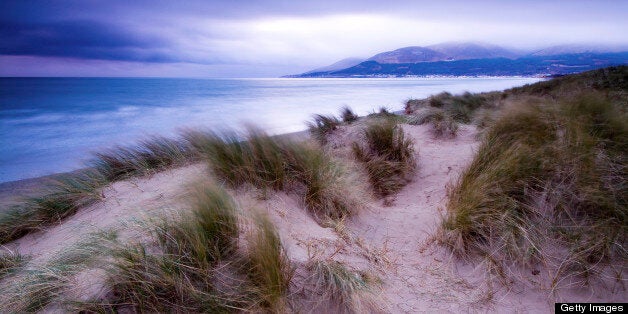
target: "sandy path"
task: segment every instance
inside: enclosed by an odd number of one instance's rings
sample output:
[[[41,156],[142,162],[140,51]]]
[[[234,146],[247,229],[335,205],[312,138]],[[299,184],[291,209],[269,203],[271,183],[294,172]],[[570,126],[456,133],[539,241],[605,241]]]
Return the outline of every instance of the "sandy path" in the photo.
[[[415,140],[415,147],[418,151],[418,163],[419,169],[413,181],[396,195],[394,203],[388,207],[379,207],[374,211],[364,212],[349,225],[352,231],[366,242],[383,250],[392,264],[387,267],[384,289],[384,296],[390,303],[392,312],[450,311],[458,312],[467,308],[480,298],[473,286],[454,274],[443,254],[434,253],[433,247],[427,248],[426,242],[437,227],[440,215],[439,210],[444,204],[446,196],[446,184],[459,174],[472,158],[474,150],[478,143],[475,137],[475,128],[467,126],[462,127],[457,138],[452,140],[433,139],[427,126],[404,126],[404,130]]]

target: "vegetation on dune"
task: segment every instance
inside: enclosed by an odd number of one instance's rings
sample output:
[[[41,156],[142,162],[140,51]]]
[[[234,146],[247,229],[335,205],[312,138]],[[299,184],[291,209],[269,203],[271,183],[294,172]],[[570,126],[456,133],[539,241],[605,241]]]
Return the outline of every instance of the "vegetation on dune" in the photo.
[[[414,125],[421,125],[427,123],[431,123],[433,135],[438,138],[454,138],[457,134],[459,123],[470,123],[476,116],[476,112],[483,110],[494,110],[495,106],[494,95],[484,95],[472,94],[467,92],[460,95],[453,95],[447,92],[444,92],[422,100],[411,99],[406,102],[405,112],[411,116],[408,119],[408,123]]]
[[[0,287],[0,300],[3,311],[15,313],[38,312],[48,308],[53,303],[61,307],[70,306],[69,293],[75,284],[75,276],[99,261],[97,260],[108,254],[112,241],[116,238],[116,234],[111,232],[100,232],[88,235],[85,239],[62,250],[54,253],[52,258],[42,265],[28,263],[28,258],[12,256],[13,263],[18,262],[19,266],[15,265],[12,272],[6,274],[3,283]]]
[[[624,260],[628,257],[625,247],[628,222],[627,185],[628,119],[625,102],[618,102],[606,94],[590,92],[563,97],[558,101],[548,100],[536,105],[532,104],[510,108],[486,129],[482,143],[472,163],[451,189],[446,215],[442,227],[441,240],[460,255],[481,254],[500,266],[515,262],[524,265],[544,265],[553,271],[554,286],[566,277],[580,275],[586,278],[599,273],[615,259]],[[538,87],[526,87],[528,91]]]
[[[417,113],[421,114],[422,110],[431,110],[432,113],[439,111],[433,108],[440,109],[441,114],[449,117],[455,121],[461,123],[467,123],[471,122],[475,111],[481,108],[491,108],[495,106],[488,96],[473,94],[466,92],[460,95],[453,95],[447,92],[444,92],[421,100],[411,99],[406,102],[405,112],[409,114]],[[420,123],[431,122],[429,118]]]
[[[335,116],[331,115],[325,115],[317,114],[313,116],[312,121],[309,121],[306,123],[308,127],[310,133],[314,139],[318,140],[321,144],[325,144],[327,142],[327,138],[331,133],[337,129],[340,124],[340,122]]]
[[[308,266],[309,270],[312,274],[311,282],[314,291],[322,294],[322,298],[333,301],[339,304],[341,312],[352,313],[370,312],[376,310],[375,302],[370,294],[379,283],[376,278],[364,272],[354,271],[349,269],[339,262],[333,261],[313,261]]]
[[[28,261],[28,258],[22,255],[18,252],[10,251],[9,250],[0,252],[0,280],[18,270]]]
[[[267,219],[258,217],[246,245],[240,245],[239,214],[232,199],[222,188],[211,185],[198,188],[192,213],[185,215],[179,220],[167,220],[154,228],[155,245],[134,244],[115,249],[113,266],[108,268],[108,283],[111,289],[108,300],[83,304],[83,308],[98,311],[113,311],[128,310],[144,312],[213,312],[254,311],[264,309],[275,311],[284,308],[287,288],[293,273],[273,225]]]
[[[137,146],[129,147],[119,147],[100,153],[96,153],[96,158],[90,163],[93,167],[68,174],[59,176],[53,180],[49,180],[35,196],[25,198],[23,202],[0,211],[0,244],[14,240],[26,234],[40,229],[74,214],[80,208],[102,199],[100,189],[111,182],[128,178],[134,176],[145,175],[172,166],[180,165],[194,159],[194,153],[185,141],[159,137],[155,137],[140,142]]]
[[[579,74],[564,76],[545,81],[513,88],[505,91],[505,94],[523,95],[546,96],[557,98],[572,95],[574,91],[593,90],[608,92],[610,97],[620,96],[625,97],[628,90],[628,66],[615,66],[597,70],[584,72]]]
[[[30,232],[41,229],[45,226],[59,221],[75,213],[80,207],[85,206],[99,200],[101,196],[98,189],[108,181],[97,172],[89,170],[80,173],[61,176],[54,180],[50,180],[45,188],[43,195],[26,198],[23,203],[15,205],[0,212],[0,244],[12,241]]]
[[[416,168],[416,164],[414,156],[414,146],[412,140],[407,138],[402,128],[394,122],[388,121],[376,122],[368,125],[364,132],[366,140],[366,145],[361,145],[354,141],[352,147],[356,159],[364,164],[375,192],[381,196],[387,196],[396,193],[409,182],[409,178]]]
[[[276,312],[283,312],[285,309],[285,299],[291,279],[293,275],[293,271],[286,253],[282,246],[278,233],[270,220],[265,215],[257,214],[255,217],[255,225],[252,232],[249,235],[249,244],[248,259],[250,264],[248,274],[249,279],[255,284],[257,296],[262,300],[263,306],[271,309]]]
[[[96,153],[95,158],[92,162],[93,167],[110,181],[115,181],[135,176],[145,175],[164,168],[185,163],[191,159],[193,155],[193,151],[184,141],[162,137],[155,137],[142,141],[136,145],[128,147],[118,147],[105,151]]]
[[[218,134],[209,132],[205,133],[197,132],[191,133],[186,136],[193,146],[203,153],[209,161],[210,167],[218,177],[224,180],[233,187],[250,184],[262,189],[269,189],[294,191],[301,195],[308,209],[315,215],[334,219],[341,218],[350,214],[359,206],[359,201],[354,196],[342,166],[319,147],[315,147],[308,144],[282,140],[271,137],[258,130],[249,130],[248,136],[238,136],[234,133]]]
[[[344,123],[351,123],[357,121],[359,117],[355,114],[351,108],[347,106],[343,106],[341,109],[341,117]]]

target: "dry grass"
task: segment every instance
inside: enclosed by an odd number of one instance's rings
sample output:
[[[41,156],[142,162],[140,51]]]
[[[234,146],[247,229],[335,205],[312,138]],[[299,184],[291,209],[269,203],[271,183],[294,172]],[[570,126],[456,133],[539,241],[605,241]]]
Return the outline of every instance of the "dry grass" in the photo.
[[[470,123],[474,116],[475,111],[481,108],[495,108],[495,101],[487,95],[473,94],[466,92],[460,95],[453,95],[446,92],[445,92],[432,96],[425,100],[419,100],[411,99],[406,102],[406,113],[411,114],[415,112],[427,109],[431,109],[431,112],[436,112],[432,109],[437,108],[441,110],[442,114],[448,116],[455,121],[461,123]],[[427,121],[419,123],[420,124],[427,122]]]
[[[97,172],[89,170],[80,173],[64,175],[54,180],[50,180],[43,189],[42,195],[25,199],[23,203],[0,211],[0,243],[6,243],[16,239],[30,232],[38,230],[46,226],[59,221],[73,214],[81,207],[92,203],[102,198],[98,189],[108,181]]]
[[[138,144],[130,147],[117,147],[101,152],[95,153],[95,158],[90,165],[110,181],[115,181],[131,177],[145,175],[169,167],[182,164],[190,160],[194,154],[191,149],[184,141],[162,137],[153,137],[142,141]]]
[[[364,163],[372,185],[376,193],[380,196],[386,196],[397,192],[408,183],[411,175],[415,170],[416,166],[413,143],[411,139],[406,138],[402,128],[396,124],[389,121],[371,123],[365,130],[366,145],[364,146],[354,142],[352,146],[356,159]]]
[[[603,94],[592,93],[578,95],[561,101],[511,108],[488,127],[476,157],[451,190],[445,219],[442,226],[442,241],[460,255],[468,256],[479,253],[501,266],[514,262],[521,265],[544,264],[552,274],[555,285],[566,277],[575,276],[588,278],[601,272],[607,266],[612,266],[612,260],[625,260],[628,256],[625,249],[628,220],[626,174],[627,176],[626,152],[628,148],[628,118],[625,110]]]
[[[133,244],[121,247],[114,251],[114,262],[108,269],[108,281],[111,291],[107,300],[83,304],[85,309],[101,311],[176,312],[219,312],[277,310],[285,308],[285,297],[292,272],[274,227],[269,221],[262,217],[255,217],[252,232],[245,246],[240,245],[240,214],[229,195],[216,185],[197,187],[192,213],[175,220],[166,220],[154,227],[153,232],[154,244]]]
[[[327,142],[327,138],[331,133],[337,129],[340,124],[340,122],[335,116],[331,115],[325,115],[317,114],[313,116],[312,121],[307,122],[308,129],[313,138],[317,139],[321,144],[325,144]]]
[[[313,261],[307,266],[312,275],[311,281],[313,290],[321,294],[322,300],[329,300],[338,304],[340,312],[345,313],[358,313],[371,312],[377,309],[372,293],[379,284],[379,281],[372,276],[364,272],[354,271],[349,269],[339,262],[333,261]]]
[[[83,240],[55,253],[44,265],[27,263],[26,259],[13,257],[13,262],[20,262],[20,266],[13,269],[13,272],[7,274],[0,288],[0,301],[2,305],[3,311],[18,313],[29,312],[37,312],[47,309],[52,305],[56,308],[61,308],[72,302],[66,297],[75,284],[74,275],[94,264],[98,263],[103,256],[107,256],[110,249],[112,241],[116,238],[116,234],[111,232],[100,232],[89,235]]]
[[[250,266],[248,276],[257,288],[257,293],[261,300],[264,307],[270,309],[274,312],[285,312],[287,303],[285,299],[287,294],[289,285],[293,275],[293,271],[285,251],[281,244],[279,236],[275,228],[267,217],[258,213],[255,218],[256,225],[253,229],[249,236],[249,249],[248,253]]]
[[[266,189],[293,191],[302,196],[307,208],[315,215],[334,219],[343,217],[350,214],[358,208],[360,203],[353,195],[348,179],[342,166],[325,152],[316,146],[273,138],[258,130],[250,130],[246,136],[237,136],[233,134],[226,136],[219,136],[213,133],[196,133],[187,137],[195,147],[204,153],[216,175],[234,187],[238,187],[244,184],[251,184],[259,188]]]
[[[18,271],[28,262],[29,258],[24,256],[17,252],[7,250],[0,252],[0,281],[5,277],[10,275],[15,272]]]
[[[359,117],[355,114],[351,108],[347,106],[345,106],[341,108],[341,117],[344,123],[349,123],[349,124],[358,120]]]

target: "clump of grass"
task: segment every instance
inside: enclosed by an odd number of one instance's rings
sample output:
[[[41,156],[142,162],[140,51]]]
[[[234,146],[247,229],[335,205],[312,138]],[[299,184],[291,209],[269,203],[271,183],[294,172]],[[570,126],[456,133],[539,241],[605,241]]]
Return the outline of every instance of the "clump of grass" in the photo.
[[[114,263],[110,269],[108,281],[111,288],[110,299],[93,304],[90,308],[111,309],[107,311],[129,310],[143,312],[230,312],[236,310],[251,311],[263,309],[274,310],[283,309],[288,285],[291,277],[291,269],[273,225],[263,217],[255,219],[254,232],[245,246],[247,253],[243,255],[239,242],[239,216],[233,200],[220,188],[212,185],[198,188],[192,214],[183,216],[180,220],[169,220],[155,227],[154,234],[156,242],[154,247],[146,244],[129,245],[116,251]]]
[[[18,252],[8,251],[0,252],[0,280],[9,275],[17,271],[25,265],[29,258],[22,255]]]
[[[443,92],[432,96],[425,100],[419,100],[411,99],[406,102],[406,113],[413,113],[420,110],[420,116],[414,119],[419,125],[427,122],[431,122],[430,116],[439,115],[447,116],[459,123],[470,123],[472,120],[476,111],[481,108],[493,108],[494,104],[487,96],[466,92],[460,95],[453,95],[447,92]]]
[[[111,232],[98,232],[87,236],[85,240],[80,241],[54,254],[52,258],[44,264],[25,265],[26,258],[14,254],[11,258],[12,262],[20,264],[14,272],[4,275],[9,276],[0,288],[0,300],[4,310],[17,313],[30,312],[37,312],[48,309],[51,304],[62,307],[68,301],[66,295],[75,283],[72,277],[108,254],[110,248],[109,244],[115,239],[116,234]]]
[[[436,138],[455,138],[457,134],[459,128],[459,124],[453,119],[449,117],[445,117],[444,119],[440,120],[434,120],[432,123],[432,132]]]
[[[154,227],[154,235],[157,247],[149,250],[146,244],[137,244],[124,247],[115,251],[115,261],[110,269],[108,281],[112,291],[110,303],[113,309],[120,310],[127,308],[142,312],[173,312],[225,311],[231,306],[242,306],[246,298],[240,299],[231,298],[227,300],[222,298],[219,292],[215,292],[213,279],[216,265],[221,261],[232,256],[236,252],[239,232],[237,215],[235,205],[229,195],[218,187],[211,185],[197,188],[192,213],[183,216],[178,220],[167,220]],[[237,289],[243,283],[237,280],[234,285]]]
[[[192,159],[193,153],[184,141],[162,137],[153,137],[146,140],[142,141],[137,145],[128,147],[116,147],[107,151],[99,152],[95,154],[95,158],[90,164],[110,181],[115,181],[135,176],[145,175],[157,170],[176,165],[182,164]]]
[[[271,309],[275,312],[283,312],[286,306],[285,299],[293,273],[293,269],[283,248],[278,234],[274,226],[266,216],[259,214],[256,217],[256,225],[249,239],[249,250],[248,255],[250,266],[249,277],[257,289],[257,293],[263,302],[263,307]]]
[[[247,183],[263,189],[286,190],[295,191],[302,196],[307,207],[313,214],[330,218],[340,218],[351,213],[358,202],[353,199],[346,177],[340,165],[320,148],[301,143],[277,139],[255,130],[249,130],[248,135],[243,137],[229,136],[218,136],[212,133],[208,133],[204,135],[197,133],[188,137],[195,147],[204,152],[215,174],[231,185],[237,187]]]
[[[314,261],[307,266],[312,274],[312,282],[315,291],[322,293],[324,298],[338,303],[342,312],[355,313],[375,310],[374,304],[370,298],[369,294],[372,293],[377,283],[373,276],[370,276],[363,272],[354,271],[349,269],[342,264],[336,261]]]
[[[99,188],[108,181],[97,172],[89,170],[77,173],[61,176],[48,182],[42,195],[26,198],[24,202],[9,208],[0,212],[0,243],[6,243],[16,239],[30,232],[38,230],[45,226],[59,221],[75,213],[80,207],[88,205],[100,199]]]
[[[223,189],[211,185],[197,188],[195,192],[192,214],[174,222],[166,222],[161,226],[155,228],[156,237],[159,241],[161,247],[165,253],[174,256],[179,256],[187,260],[180,262],[197,267],[205,267],[205,264],[211,264],[228,256],[236,250],[239,231],[236,207],[232,199]]]
[[[344,123],[351,123],[357,121],[358,119],[358,117],[349,106],[344,106],[341,110],[341,117]]]
[[[540,262],[553,272],[553,286],[568,276],[583,275],[587,278],[598,273],[615,258],[623,259],[627,257],[625,249],[628,221],[626,196],[628,191],[624,183],[627,177],[625,152],[628,147],[628,121],[625,111],[602,94],[581,94],[573,99],[536,106],[532,105],[507,111],[488,127],[476,157],[451,190],[446,215],[442,227],[441,240],[460,255],[480,254],[499,264],[507,265],[514,262],[523,265]],[[556,252],[549,250],[557,245],[561,248]]]
[[[414,114],[408,119],[408,123],[412,125],[421,125],[426,123],[430,123],[432,127],[432,132],[435,137],[439,138],[443,137],[450,138],[454,138],[457,134],[459,125],[445,110],[438,108],[425,108]]]
[[[307,124],[310,134],[321,143],[324,144],[327,142],[327,138],[331,133],[337,129],[340,124],[340,122],[335,116],[331,115],[325,115],[317,114],[313,116],[312,121],[307,122]]]
[[[414,172],[416,165],[414,157],[414,148],[412,140],[407,138],[401,127],[394,123],[386,121],[382,123],[375,123],[371,124],[365,129],[366,147],[354,142],[352,147],[356,158],[365,164],[371,183],[378,195],[385,196],[398,192],[409,180],[410,175]]]

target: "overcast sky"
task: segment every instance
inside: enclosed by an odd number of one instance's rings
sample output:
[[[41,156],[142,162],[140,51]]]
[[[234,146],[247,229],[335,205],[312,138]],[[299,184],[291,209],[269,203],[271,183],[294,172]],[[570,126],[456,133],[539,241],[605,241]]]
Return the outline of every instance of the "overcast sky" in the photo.
[[[227,0],[223,1],[91,0],[61,0],[55,1],[3,0],[0,4],[0,76],[112,76],[273,77],[301,72],[329,64],[347,57],[368,57],[380,52],[408,46],[422,46],[451,41],[472,41],[496,44],[511,48],[529,50],[558,44],[589,44],[619,46],[628,46],[628,1],[554,1],[548,0],[502,1],[451,1],[447,0],[413,1],[379,0],[375,1],[307,0],[256,1]]]

